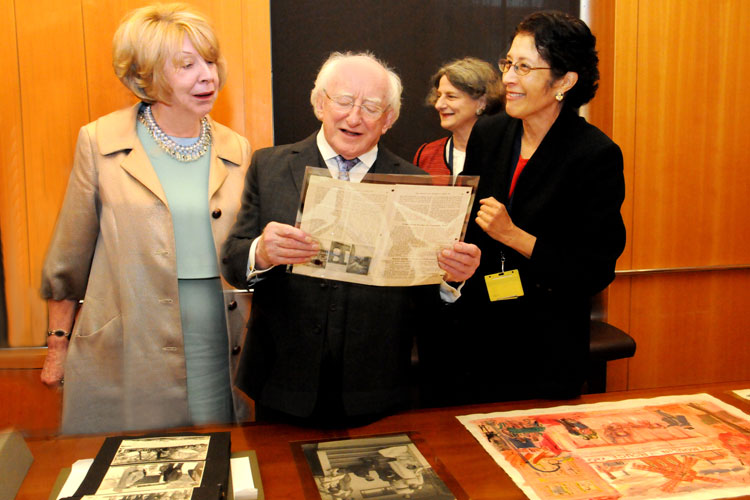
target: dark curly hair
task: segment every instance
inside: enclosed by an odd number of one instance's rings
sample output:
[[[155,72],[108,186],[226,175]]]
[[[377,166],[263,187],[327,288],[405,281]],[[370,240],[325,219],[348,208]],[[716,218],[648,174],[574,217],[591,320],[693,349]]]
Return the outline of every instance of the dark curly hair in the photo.
[[[576,109],[590,101],[594,96],[598,87],[599,73],[595,37],[585,23],[579,19],[566,13],[555,11],[539,11],[528,16],[516,27],[513,37],[519,34],[528,34],[534,37],[536,48],[543,60],[550,66],[553,77],[557,80],[570,71],[578,74],[577,83],[566,94],[563,104]]]

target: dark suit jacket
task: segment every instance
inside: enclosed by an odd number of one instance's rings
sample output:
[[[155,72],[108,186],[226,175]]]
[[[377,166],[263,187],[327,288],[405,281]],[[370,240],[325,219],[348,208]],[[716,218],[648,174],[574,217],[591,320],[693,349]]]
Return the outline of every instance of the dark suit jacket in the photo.
[[[321,391],[332,387],[320,387],[321,369],[334,374],[346,416],[381,413],[404,402],[407,396],[412,339],[419,324],[419,316],[430,314],[423,309],[439,302],[438,286],[410,287],[373,287],[308,277],[287,273],[284,265],[268,271],[255,285],[248,335],[237,380],[240,388],[262,405],[298,417],[309,416]],[[270,221],[294,225],[306,166],[325,167],[313,135],[298,143],[259,150],[254,154],[246,180],[241,209],[234,227],[224,245],[222,253],[222,271],[229,282],[244,289],[247,285],[245,276],[250,244]],[[378,156],[370,173],[420,174],[424,172],[379,146]]]
[[[520,175],[511,201],[508,195],[514,164],[514,143],[521,134],[522,122],[503,113],[477,122],[468,143],[464,175],[481,175],[475,203],[465,241],[477,244],[482,252],[481,264],[474,276],[466,283],[456,307],[457,329],[466,329],[470,342],[458,362],[458,370],[468,374],[470,380],[479,381],[479,399],[513,399],[537,397],[564,397],[579,394],[585,371],[589,340],[588,331],[591,296],[606,287],[614,278],[615,263],[625,246],[625,230],[620,212],[624,196],[623,160],[620,148],[600,131],[570,110],[564,109]],[[474,221],[480,200],[492,196],[508,206],[513,223],[538,238],[530,258],[526,258],[489,237]],[[505,257],[505,270],[519,269],[525,296],[514,300],[489,302],[484,275],[500,272],[502,253]]]

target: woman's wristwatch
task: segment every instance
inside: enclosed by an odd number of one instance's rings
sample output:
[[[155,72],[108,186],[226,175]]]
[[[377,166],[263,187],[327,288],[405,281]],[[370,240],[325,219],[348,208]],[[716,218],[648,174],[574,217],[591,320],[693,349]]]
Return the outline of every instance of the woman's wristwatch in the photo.
[[[56,329],[54,330],[48,330],[47,335],[49,338],[50,336],[65,337],[69,341],[71,337],[71,333],[66,331],[62,329]]]

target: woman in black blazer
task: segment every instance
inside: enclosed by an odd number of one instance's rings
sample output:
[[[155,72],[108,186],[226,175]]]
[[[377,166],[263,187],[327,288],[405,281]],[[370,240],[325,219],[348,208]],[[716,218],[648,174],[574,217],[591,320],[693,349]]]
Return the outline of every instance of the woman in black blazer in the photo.
[[[516,29],[510,49],[499,63],[506,91],[506,112],[478,122],[469,139],[464,174],[482,176],[465,241],[477,244],[482,250],[481,266],[463,288],[461,298],[451,308],[453,322],[440,339],[439,356],[425,361],[443,375],[442,404],[539,398],[565,398],[579,396],[584,379],[589,341],[590,298],[613,281],[615,263],[625,246],[625,228],[619,211],[625,195],[621,148],[576,113],[579,107],[593,98],[599,77],[594,37],[583,21],[559,12],[537,12],[524,19]],[[492,301],[485,276],[506,272],[493,280]],[[517,296],[519,283],[524,295]]]

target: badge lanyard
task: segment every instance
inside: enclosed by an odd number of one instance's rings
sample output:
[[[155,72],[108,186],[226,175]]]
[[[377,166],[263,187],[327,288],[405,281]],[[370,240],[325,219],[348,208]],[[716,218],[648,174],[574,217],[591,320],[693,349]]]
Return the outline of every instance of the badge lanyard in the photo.
[[[524,295],[519,273],[516,269],[505,271],[505,256],[501,250],[501,272],[484,276],[490,301],[495,301],[515,299]]]
[[[501,269],[499,273],[485,275],[485,281],[490,301],[497,301],[515,299],[524,295],[519,272],[517,269],[505,271],[505,262],[506,258],[503,250],[500,251],[501,260]],[[514,141],[513,156],[512,158],[513,164],[517,164],[520,155],[521,143],[521,137],[519,133]],[[510,210],[512,202],[512,197],[508,203],[508,210]],[[513,174],[511,172],[511,180]]]
[[[447,144],[449,146],[448,155],[448,162],[447,160],[449,170],[452,175],[453,173],[453,153],[454,149],[453,136],[451,136],[448,141]]]

